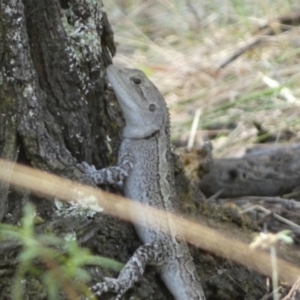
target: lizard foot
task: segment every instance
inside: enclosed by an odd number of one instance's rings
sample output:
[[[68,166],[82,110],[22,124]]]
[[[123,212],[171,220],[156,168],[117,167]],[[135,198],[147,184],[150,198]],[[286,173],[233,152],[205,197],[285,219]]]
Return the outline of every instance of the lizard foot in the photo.
[[[108,278],[106,277],[103,282],[97,283],[93,286],[92,285],[91,289],[93,292],[94,296],[100,296],[104,293],[108,292],[112,292],[117,293],[117,295],[114,300],[120,300],[123,295],[130,287],[130,282],[126,280],[120,280],[112,278]]]
[[[113,166],[99,170],[96,169],[94,165],[90,165],[85,162],[80,163],[82,164],[77,164],[78,169],[83,173],[83,176],[90,178],[97,184],[122,184],[124,180],[128,177],[129,173],[133,166],[133,157],[130,153],[126,153],[121,158],[118,166]]]

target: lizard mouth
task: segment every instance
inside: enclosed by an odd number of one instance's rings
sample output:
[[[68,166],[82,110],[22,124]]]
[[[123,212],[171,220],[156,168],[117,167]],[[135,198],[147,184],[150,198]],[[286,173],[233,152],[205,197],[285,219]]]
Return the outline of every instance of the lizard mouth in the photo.
[[[146,137],[144,139],[148,140],[154,137],[157,137],[159,135],[160,131],[161,130],[156,130],[158,131],[154,131],[153,133]]]

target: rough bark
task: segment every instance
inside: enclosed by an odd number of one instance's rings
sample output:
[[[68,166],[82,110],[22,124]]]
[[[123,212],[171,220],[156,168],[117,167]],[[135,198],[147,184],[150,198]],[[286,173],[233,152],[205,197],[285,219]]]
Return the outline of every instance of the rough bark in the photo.
[[[115,110],[110,109],[112,104],[105,101],[104,76],[105,66],[111,63],[110,52],[114,54],[113,36],[105,14],[101,9],[101,1],[47,1],[33,0],[15,1],[5,0],[1,2],[0,38],[1,74],[0,107],[1,111],[0,154],[2,158],[23,163],[71,178],[76,178],[76,161],[92,161],[100,167],[108,164],[111,158],[111,150],[117,149],[114,143],[117,139],[113,138],[111,145],[108,137],[116,137],[118,126],[113,126]],[[4,215],[7,204],[8,185],[1,185],[0,218]]]

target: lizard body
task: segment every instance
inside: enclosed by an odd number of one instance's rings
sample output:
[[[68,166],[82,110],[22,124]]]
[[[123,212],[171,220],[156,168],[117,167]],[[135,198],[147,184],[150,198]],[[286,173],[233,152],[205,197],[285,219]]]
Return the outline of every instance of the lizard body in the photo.
[[[90,175],[97,184],[104,183],[113,183],[124,181],[124,193],[126,197],[146,205],[140,216],[147,221],[147,205],[169,212],[176,212],[176,193],[170,141],[170,129],[169,114],[164,98],[152,82],[148,79],[144,73],[138,70],[121,68],[110,65],[107,69],[107,75],[123,112],[126,124],[123,133],[123,138],[119,153],[118,166],[97,171],[94,167],[86,166],[86,173]],[[123,294],[141,277],[147,264],[155,265],[162,279],[176,300],[204,300],[205,298],[193,261],[186,243],[177,239],[179,229],[170,217],[168,218],[169,235],[163,232],[159,226],[159,222],[145,226],[134,225],[137,232],[144,245],[139,247],[120,273],[117,279],[105,278],[104,282],[98,283],[92,288],[97,296],[107,291],[113,291],[118,294],[116,299],[120,299]]]

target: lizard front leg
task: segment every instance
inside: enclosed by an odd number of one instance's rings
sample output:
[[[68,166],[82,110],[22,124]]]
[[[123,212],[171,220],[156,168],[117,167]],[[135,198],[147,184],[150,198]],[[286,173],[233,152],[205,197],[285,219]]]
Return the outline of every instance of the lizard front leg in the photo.
[[[93,179],[96,184],[118,184],[123,183],[124,179],[128,177],[129,173],[133,166],[133,156],[129,153],[125,153],[119,160],[118,165],[98,170],[92,165],[87,164],[89,163],[83,162],[78,165],[79,169],[87,176]]]
[[[168,255],[168,251],[167,246],[160,242],[152,242],[154,243],[142,245],[138,248],[122,270],[119,275],[117,279],[113,278],[104,278],[104,282],[96,283],[91,289],[94,293],[94,295],[99,296],[106,292],[113,292],[117,293],[115,300],[119,300],[127,290],[133,286],[135,282],[139,281],[144,272],[146,265],[154,265],[158,266],[162,264],[167,261]]]

